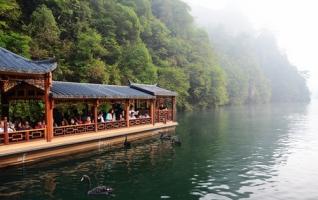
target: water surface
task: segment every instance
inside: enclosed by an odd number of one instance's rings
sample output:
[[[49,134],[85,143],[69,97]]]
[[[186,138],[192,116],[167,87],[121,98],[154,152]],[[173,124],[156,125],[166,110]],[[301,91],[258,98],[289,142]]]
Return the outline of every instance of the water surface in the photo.
[[[291,199],[318,199],[318,104],[312,103],[311,105],[291,104],[227,107],[212,111],[188,113],[181,113],[178,117],[179,125],[176,131],[183,143],[181,147],[172,146],[167,140],[163,142],[156,138],[138,143],[133,143],[133,147],[129,150],[121,149],[111,150],[105,149],[73,156],[50,160],[30,166],[8,169],[0,171],[0,199],[18,199],[31,200],[56,199],[60,200],[77,199],[97,199],[86,196],[87,186],[79,181],[82,175],[86,174],[91,177],[93,186],[100,185],[110,185],[115,189],[114,196],[101,199],[148,199],[175,199],[179,200],[192,199]]]

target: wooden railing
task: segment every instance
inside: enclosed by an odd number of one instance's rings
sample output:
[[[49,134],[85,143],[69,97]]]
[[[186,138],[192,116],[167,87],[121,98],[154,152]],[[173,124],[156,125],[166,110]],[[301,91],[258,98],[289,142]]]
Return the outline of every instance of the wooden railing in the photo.
[[[41,129],[35,129],[18,131],[10,132],[6,133],[8,134],[8,144],[12,144],[15,143],[32,141],[41,139],[45,139],[46,131],[45,127]],[[5,135],[4,133],[0,133],[0,144],[4,144],[5,142]]]
[[[149,117],[147,118],[141,118],[133,119],[129,120],[129,125],[132,126],[142,125],[151,124],[151,118]]]
[[[127,127],[127,125],[126,120],[118,120],[120,121],[115,121],[103,122],[98,124],[98,129],[96,130],[107,130],[119,128]]]
[[[58,127],[53,127],[53,133],[54,137],[70,135],[81,134],[98,131],[108,130],[112,129],[121,128],[127,127],[127,120],[121,120],[119,121],[105,122],[97,124],[97,128],[95,128],[95,123],[87,124],[73,125]],[[46,139],[46,129],[44,128],[42,129],[38,129],[26,130],[22,131],[8,132],[6,136],[4,133],[0,133],[0,144],[5,144],[5,141],[7,141],[7,144],[31,141],[39,139]],[[155,124],[160,122],[165,123],[173,120],[173,114],[172,110],[156,110],[154,114],[155,114]],[[130,127],[134,126],[150,124],[152,123],[152,119],[150,118],[141,118],[133,119],[129,120],[129,125]]]
[[[61,136],[70,135],[86,133],[90,132],[94,132],[95,130],[95,124],[93,123],[89,124],[87,124],[73,125],[57,127],[54,127],[53,131],[54,137]]]
[[[161,123],[166,123],[168,121],[173,121],[173,111],[171,110],[156,110],[155,115],[155,122],[158,123],[163,122]]]

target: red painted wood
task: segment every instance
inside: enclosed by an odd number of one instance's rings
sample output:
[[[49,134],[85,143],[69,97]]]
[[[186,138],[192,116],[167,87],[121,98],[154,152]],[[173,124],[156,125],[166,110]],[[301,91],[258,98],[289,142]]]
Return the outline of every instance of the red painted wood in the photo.
[[[126,100],[125,105],[125,115],[127,127],[131,126],[130,125],[129,118],[129,113],[130,101],[128,100]]]
[[[5,117],[4,120],[4,144],[7,144],[5,145],[9,144],[9,139],[8,130],[7,121],[7,117]]]
[[[54,102],[52,98],[51,99],[49,95],[50,93],[50,89],[52,85],[52,74],[50,73],[48,73],[46,77],[45,84],[45,92],[44,96],[45,108],[45,113],[46,129],[47,141],[50,142],[53,138],[53,114]]]
[[[98,100],[95,100],[93,108],[94,112],[94,118],[95,128],[95,132],[99,131],[98,130],[98,107],[99,103]]]

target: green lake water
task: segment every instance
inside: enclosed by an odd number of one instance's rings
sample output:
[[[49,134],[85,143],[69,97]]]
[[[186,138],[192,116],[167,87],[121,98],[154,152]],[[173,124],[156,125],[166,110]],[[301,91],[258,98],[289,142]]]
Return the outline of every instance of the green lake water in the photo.
[[[308,105],[294,104],[225,107],[212,111],[188,113],[179,113],[176,134],[182,139],[182,147],[173,146],[167,141],[161,141],[157,138],[133,144],[131,149],[119,149],[113,150],[105,149],[73,156],[50,160],[29,166],[0,170],[0,200],[11,199],[36,200],[51,199],[61,200],[102,199],[140,200],[171,199],[181,200],[194,199],[253,199],[262,200],[281,199],[288,200],[318,200],[318,103],[313,103]],[[108,185],[114,188],[114,196],[94,198],[86,196],[87,186],[80,181],[83,174],[90,175],[93,186],[102,185]]]

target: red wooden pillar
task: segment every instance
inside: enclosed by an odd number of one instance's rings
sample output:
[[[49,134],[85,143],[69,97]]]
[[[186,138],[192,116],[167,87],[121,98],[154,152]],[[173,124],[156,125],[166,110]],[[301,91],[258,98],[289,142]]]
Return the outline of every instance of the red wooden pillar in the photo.
[[[153,100],[155,99],[151,100],[151,105],[150,109],[151,113],[150,112],[151,120],[151,124],[155,125],[155,100]]]
[[[95,100],[93,107],[94,118],[95,128],[95,132],[99,131],[98,130],[98,111],[99,101],[97,100]]]
[[[5,145],[9,144],[9,140],[8,129],[7,123],[8,125],[7,121],[7,117],[4,117],[4,143]]]
[[[126,122],[128,129],[130,127],[129,120],[130,118],[129,113],[130,101],[128,100],[126,100],[125,105],[125,114]]]
[[[160,99],[156,99],[156,103],[155,106],[156,104],[155,111],[157,113],[155,113],[157,116],[157,120],[158,118],[157,122],[160,123],[160,112],[159,108],[160,104],[159,106],[160,102]]]
[[[54,102],[52,98],[50,98],[50,91],[52,84],[52,74],[50,73],[48,73],[45,78],[45,92],[44,96],[45,108],[45,112],[46,130],[46,136],[47,142],[50,142],[53,138],[53,114]]]
[[[177,116],[175,115],[177,115],[176,104],[176,97],[174,97],[176,96],[172,97],[172,121],[176,121],[177,120]]]

